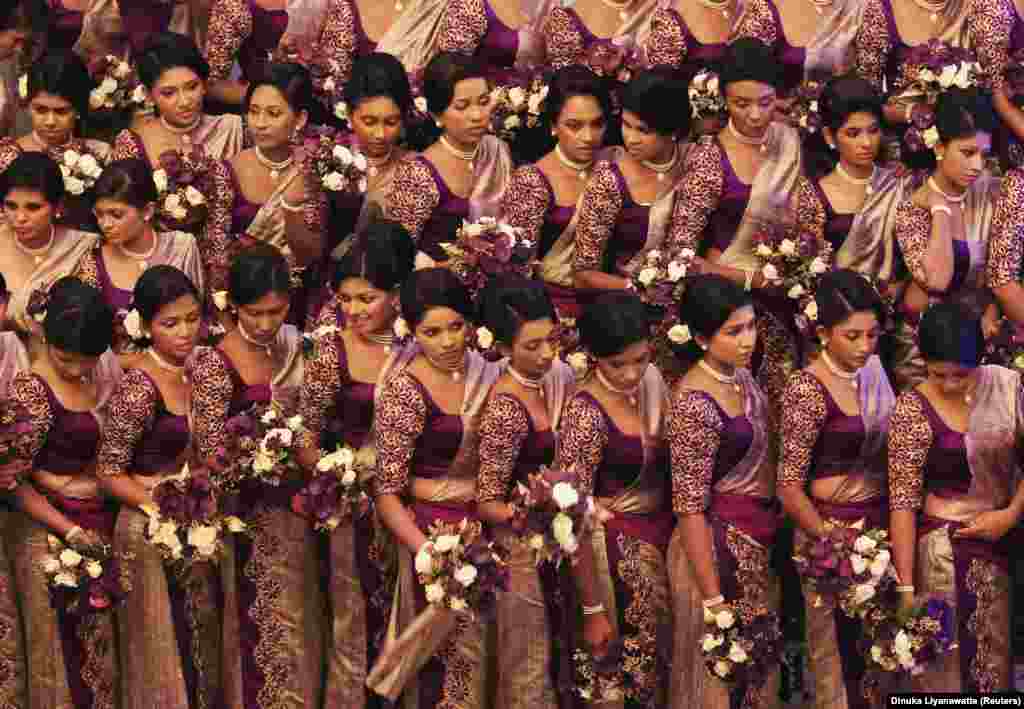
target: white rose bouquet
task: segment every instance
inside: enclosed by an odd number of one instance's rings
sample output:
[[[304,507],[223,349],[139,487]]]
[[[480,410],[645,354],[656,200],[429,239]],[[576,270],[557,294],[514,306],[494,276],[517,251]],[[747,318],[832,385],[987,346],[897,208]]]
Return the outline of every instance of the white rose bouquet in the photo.
[[[539,123],[549,88],[539,75],[525,85],[497,86],[492,92],[492,131],[504,140],[511,143],[516,139],[522,129],[536,127]]]
[[[140,82],[132,65],[126,61],[112,55],[98,56],[90,62],[89,71],[97,85],[90,93],[89,102],[90,109],[96,112],[144,109],[151,109],[152,105],[144,86]]]
[[[720,117],[726,111],[726,103],[720,89],[719,78],[716,73],[703,69],[692,78],[688,91],[693,121],[698,121],[703,119]]]
[[[538,473],[529,476],[527,484],[517,483],[511,501],[514,513],[510,523],[520,533],[519,542],[527,547],[534,555],[535,563],[550,562],[558,566],[567,558],[574,565],[581,537],[589,526],[595,508],[592,496],[580,495],[570,476],[542,467]]]
[[[309,160],[308,164],[314,178],[327,193],[347,192],[352,193],[365,193],[368,183],[369,164],[365,155],[352,143],[350,135],[338,133],[329,128],[323,128],[313,133],[305,139],[304,146]]]
[[[360,475],[355,451],[347,446],[338,446],[332,454],[321,451],[322,455],[316,466],[317,474],[292,498],[292,508],[298,515],[311,519],[316,529],[329,533],[345,522],[357,517],[365,516],[370,510],[371,502],[364,476]]]
[[[157,216],[162,229],[189,231],[202,224],[207,218],[209,211],[209,199],[214,194],[213,173],[213,159],[198,150],[188,153],[171,150],[160,155],[157,168],[152,174],[157,191]]]
[[[746,617],[730,605],[726,604],[716,612],[704,609],[705,633],[699,641],[706,668],[713,677],[728,683],[757,687],[763,684],[780,660],[782,636],[777,615],[763,608],[754,610]]]
[[[491,217],[482,217],[475,222],[464,221],[457,231],[455,243],[442,243],[441,247],[450,258],[441,265],[453,271],[474,295],[481,290],[490,277],[506,273],[513,273],[528,278],[532,277],[535,264],[535,244],[522,236],[521,230]]]
[[[81,615],[105,611],[121,602],[129,589],[121,576],[119,565],[107,544],[95,555],[87,555],[76,550],[54,535],[47,535],[48,553],[42,560],[42,569],[49,583],[51,598],[55,607],[62,607],[74,614]]]
[[[301,469],[293,454],[298,435],[303,431],[302,417],[298,415],[285,418],[276,405],[256,405],[226,421],[227,442],[224,447],[216,453],[218,472],[218,480],[224,489],[231,490],[244,481],[254,481],[276,487],[284,481],[301,475]]]
[[[453,611],[487,617],[493,613],[497,593],[508,588],[508,572],[500,549],[486,539],[481,522],[465,519],[459,524],[438,522],[431,526],[429,539],[415,556],[415,569],[425,592],[427,602]]]
[[[904,72],[912,73],[917,68],[917,73],[909,89],[915,93],[923,95],[923,110],[913,111],[911,124],[904,136],[904,140],[911,153],[932,149],[939,141],[939,135],[935,123],[934,107],[942,94],[955,87],[962,89],[988,89],[989,81],[975,54],[971,50],[952,46],[938,39],[934,39],[912,49],[904,63]]]
[[[938,596],[931,596],[917,600],[909,612],[881,606],[873,608],[865,618],[864,626],[869,668],[879,669],[885,672],[900,673],[912,676],[921,674],[928,665],[957,647],[954,608],[948,601]]]
[[[63,151],[59,157],[58,165],[61,171],[66,191],[72,196],[79,196],[94,186],[97,180],[102,173],[107,161],[100,155],[90,150],[88,144],[84,141],[74,141],[73,145]]]

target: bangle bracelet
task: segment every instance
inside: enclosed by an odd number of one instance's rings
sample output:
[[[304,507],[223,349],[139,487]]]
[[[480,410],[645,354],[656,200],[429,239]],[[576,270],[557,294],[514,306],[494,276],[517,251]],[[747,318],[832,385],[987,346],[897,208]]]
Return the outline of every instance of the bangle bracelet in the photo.
[[[303,211],[305,207],[305,203],[301,203],[297,205],[294,205],[288,202],[286,199],[282,198],[281,201],[281,207],[285,210],[289,212],[296,213]]]
[[[933,216],[937,213],[943,213],[950,217],[952,216],[952,212],[951,208],[945,205],[936,205],[930,208],[930,212]]]
[[[716,596],[711,598],[705,599],[702,602],[703,607],[709,609],[713,607],[725,603],[724,595],[720,594]]]
[[[910,102],[905,109],[904,117],[907,124],[912,123],[913,119],[913,110],[916,104]]]
[[[911,594],[915,592],[915,585],[896,585],[895,589],[897,593],[911,593]]]
[[[744,291],[748,292],[751,291],[755,274],[755,270],[747,270],[745,272]]]
[[[82,533],[83,533],[83,529],[79,526],[75,525],[64,535],[65,541],[70,542],[77,536]]]
[[[587,616],[599,614],[605,612],[605,608],[604,605],[599,603],[599,604],[592,606],[583,605],[582,612],[584,616]]]

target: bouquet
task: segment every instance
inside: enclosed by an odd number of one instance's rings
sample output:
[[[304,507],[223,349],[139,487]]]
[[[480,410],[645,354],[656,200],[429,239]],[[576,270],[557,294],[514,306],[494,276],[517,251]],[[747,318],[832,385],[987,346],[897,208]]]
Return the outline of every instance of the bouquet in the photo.
[[[212,158],[199,151],[187,153],[171,150],[160,155],[158,160],[159,166],[152,175],[157,189],[158,218],[163,229],[170,230],[190,231],[205,221],[208,215],[208,196],[213,194],[212,172],[214,167]]]
[[[906,65],[920,67],[915,80],[909,88],[924,95],[922,99],[929,110],[915,111],[911,125],[904,136],[907,146],[913,153],[933,148],[939,141],[939,135],[935,123],[934,107],[940,95],[953,87],[965,89],[986,87],[987,83],[983,71],[974,54],[969,50],[952,46],[940,40],[935,39],[913,49],[907,59]]]
[[[522,542],[533,552],[536,565],[546,561],[554,563],[556,567],[568,558],[571,564],[575,564],[575,554],[579,545],[579,538],[587,527],[594,510],[594,502],[591,496],[582,497],[572,483],[561,478],[567,477],[542,467],[538,473],[529,476],[528,485],[518,483],[513,495],[512,503],[514,511],[511,523],[516,529],[522,530]]]
[[[476,617],[490,615],[494,610],[497,592],[507,590],[508,572],[498,547],[485,539],[481,522],[465,519],[459,524],[437,522],[431,526],[429,541],[415,556],[415,568],[420,582],[424,587],[427,602],[457,612],[464,612]]]
[[[886,529],[872,529],[865,531],[853,527],[826,523],[829,537],[822,539],[808,539],[796,549],[793,558],[798,572],[807,579],[814,606],[819,607],[826,603],[839,605],[846,615],[855,618],[864,618],[868,611],[877,604],[881,591],[893,584],[895,578],[891,561],[891,547]]]
[[[523,127],[534,128],[539,124],[540,117],[549,88],[541,77],[535,77],[526,87],[518,85],[497,87],[492,92],[492,131],[507,142],[513,142]]]
[[[956,647],[954,639],[954,612],[952,606],[944,599],[934,597],[920,600],[908,613],[880,607],[868,614],[865,625],[865,640],[870,643],[868,654],[869,666],[887,672],[897,672],[917,675],[924,671],[927,664],[937,659]]]
[[[50,587],[51,601],[56,608],[64,607],[68,612],[82,615],[105,611],[123,600],[128,589],[121,577],[118,563],[107,546],[93,556],[86,556],[72,548],[56,536],[47,535],[49,554],[42,560],[42,568]]]
[[[824,90],[824,83],[816,81],[805,81],[800,84],[795,93],[789,112],[789,120],[801,133],[804,138],[820,132],[823,124],[819,108],[822,94]]]
[[[573,676],[572,680],[574,693],[584,700],[590,702],[621,702],[626,696],[622,669],[624,650],[623,639],[617,638],[611,642],[608,650],[604,656],[597,658],[582,648],[574,650],[572,661]]]
[[[138,79],[132,66],[126,61],[112,55],[98,56],[90,62],[89,73],[99,85],[90,92],[89,106],[92,111],[110,111],[143,109],[151,106],[145,87]]]
[[[822,240],[807,232],[795,234],[793,229],[775,222],[762,222],[756,229],[754,237],[755,254],[762,263],[761,273],[764,279],[780,289],[796,306],[796,325],[801,332],[808,334],[818,316],[814,293],[819,277],[829,270],[832,258],[832,245]]]
[[[367,159],[358,149],[351,147],[341,134],[328,129],[322,129],[308,136],[304,143],[310,161],[309,165],[318,182],[326,191],[335,193],[345,191],[359,193],[364,193],[367,188],[367,178],[369,166]]]
[[[717,118],[725,112],[726,106],[724,98],[720,90],[718,74],[706,70],[702,70],[692,78],[688,91],[690,101],[692,118],[697,121],[709,118]]]
[[[279,486],[283,480],[294,476],[301,468],[293,457],[292,450],[295,436],[303,429],[302,417],[298,415],[285,419],[274,404],[257,405],[227,420],[225,425],[229,440],[216,454],[226,488],[232,488],[243,481],[250,480],[273,486]]]
[[[680,302],[686,287],[686,277],[696,253],[690,249],[683,249],[671,260],[659,250],[650,250],[644,257],[638,268],[634,268],[632,280],[633,287],[643,301],[652,309],[656,323],[652,329],[652,340],[655,362],[669,380],[674,380],[684,373],[674,349],[691,341],[692,337],[688,326],[679,322],[676,304]]]
[[[354,450],[346,446],[340,446],[332,453],[323,455],[317,463],[317,475],[293,498],[292,507],[297,514],[312,519],[316,530],[331,532],[343,522],[366,515],[370,507],[370,498],[365,487],[361,482],[357,469]]]
[[[983,363],[1003,366],[1024,374],[1024,330],[1012,323],[1008,323],[1003,326],[998,334],[987,341]]]
[[[90,151],[89,146],[83,141],[77,141],[75,148],[66,150],[60,155],[59,165],[62,175],[66,191],[72,195],[77,196],[92,188],[103,171],[105,160],[100,156]]]
[[[630,43],[621,44],[613,41],[600,41],[593,43],[588,51],[583,63],[594,72],[597,76],[610,79],[622,84],[628,83],[636,70],[643,67],[643,60],[636,46]]]
[[[764,608],[753,610],[748,617],[741,616],[731,608],[727,607],[715,613],[708,609],[704,610],[705,633],[699,642],[707,670],[712,676],[729,683],[736,683],[757,687],[763,683],[780,659],[781,635],[778,616]]]
[[[481,217],[477,222],[464,221],[456,233],[456,243],[442,243],[441,247],[450,258],[443,265],[453,271],[474,295],[486,284],[488,278],[505,273],[515,273],[527,278],[532,277],[535,264],[535,244],[521,237],[521,230],[491,217]]]

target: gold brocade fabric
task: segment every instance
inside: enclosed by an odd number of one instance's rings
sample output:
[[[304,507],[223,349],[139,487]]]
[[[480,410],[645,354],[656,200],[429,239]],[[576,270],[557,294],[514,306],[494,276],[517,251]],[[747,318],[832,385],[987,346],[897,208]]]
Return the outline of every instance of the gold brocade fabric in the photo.
[[[328,588],[333,614],[328,650],[325,707],[360,707],[366,705],[367,647],[367,609],[357,559],[355,527],[348,522],[332,532],[329,539],[330,568],[331,572]]]
[[[14,582],[12,561],[7,548],[7,532],[13,513],[9,509],[0,508],[0,709],[20,709],[27,706],[26,691],[26,671],[22,630],[19,618],[17,600]]]

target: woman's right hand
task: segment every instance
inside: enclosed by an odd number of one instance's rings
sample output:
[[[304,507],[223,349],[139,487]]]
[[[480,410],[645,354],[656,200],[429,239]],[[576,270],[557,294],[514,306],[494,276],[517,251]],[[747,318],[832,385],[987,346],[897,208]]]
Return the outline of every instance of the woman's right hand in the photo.
[[[585,644],[589,652],[596,658],[601,658],[606,655],[613,638],[614,632],[607,615],[607,610],[595,614],[584,616],[583,636]]]

